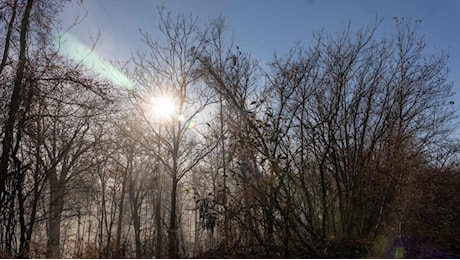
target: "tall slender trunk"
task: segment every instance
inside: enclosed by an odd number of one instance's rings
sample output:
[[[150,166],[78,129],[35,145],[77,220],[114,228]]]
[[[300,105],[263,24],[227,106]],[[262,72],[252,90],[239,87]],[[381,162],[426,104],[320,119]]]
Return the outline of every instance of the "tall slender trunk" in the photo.
[[[6,191],[6,186],[10,162],[10,158],[14,158],[17,160],[16,154],[17,150],[13,148],[15,128],[20,127],[16,125],[20,119],[18,115],[21,104],[25,102],[24,91],[24,82],[27,59],[26,55],[27,49],[27,36],[29,29],[30,16],[34,1],[28,0],[24,12],[21,23],[19,42],[19,52],[12,94],[10,100],[8,114],[7,118],[4,123],[4,137],[2,141],[2,152],[0,158],[0,210],[7,211],[6,219],[2,219],[3,225],[7,224],[6,233],[9,235],[11,225],[5,222],[14,221],[16,206],[14,197],[17,193],[19,206],[19,217],[21,234],[20,235],[20,256],[24,253],[24,249],[26,242],[26,236],[25,231],[27,228],[25,224],[24,213],[24,207],[20,207],[24,202],[22,191],[23,177],[20,169],[18,167],[15,177],[16,181],[20,182],[13,186],[15,190]],[[0,67],[0,72],[2,72],[6,64],[8,54],[11,35],[16,15],[17,1],[13,1],[13,11],[12,16],[9,22],[4,51]],[[13,251],[12,245],[13,241],[12,237],[6,238],[4,249],[8,255],[12,255]],[[15,141],[18,148],[20,140],[18,136]],[[5,210],[4,206],[10,206],[10,210]],[[8,205],[8,199],[10,199],[11,204]]]
[[[174,259],[178,258],[178,232],[176,215],[177,207],[177,195],[176,197],[177,189],[177,177],[175,172],[172,177],[171,201],[170,225],[169,232],[169,258],[174,258]]]
[[[13,91],[10,100],[9,110],[7,119],[4,124],[4,138],[2,141],[2,153],[0,157],[0,205],[4,203],[3,199],[6,192],[5,187],[6,176],[8,172],[9,162],[13,146],[14,130],[18,119],[17,116],[20,106],[23,101],[23,80],[25,76],[26,60],[27,35],[29,28],[29,19],[34,1],[35,0],[28,0],[21,23],[20,42],[20,50],[13,89]]]
[[[30,248],[30,243],[34,229],[34,225],[36,220],[37,207],[39,202],[41,191],[43,186],[39,184],[39,180],[35,180],[33,194],[34,194],[32,203],[32,207],[29,219],[29,223],[26,235],[26,242],[24,248],[24,252],[28,253],[28,252]]]
[[[327,232],[328,216],[327,193],[327,187],[325,174],[325,168],[324,164],[326,156],[325,154],[320,165],[320,170],[319,168],[320,173],[321,193],[321,201],[322,217],[321,232],[323,237],[326,236]]]
[[[226,166],[226,158],[225,135],[224,115],[223,106],[223,100],[222,95],[219,95],[220,111],[220,129],[221,149],[221,153],[223,181],[223,201],[222,201],[224,208],[224,227],[223,225],[224,231],[224,253],[227,253],[228,248],[229,244],[229,225],[227,207],[228,207],[227,202],[228,200],[227,195],[227,185],[226,181],[227,177]]]
[[[121,195],[120,200],[119,211],[117,227],[116,238],[116,245],[118,252],[118,256],[121,257],[123,253],[122,254],[121,245],[121,241],[122,229],[123,221],[124,207],[124,203],[126,192],[126,186],[127,176],[128,172],[126,170],[125,173],[123,177]]]
[[[177,131],[173,131],[173,138],[172,161],[172,172],[171,200],[170,226],[169,228],[168,255],[169,258],[178,258],[179,254],[178,249],[179,251],[178,229],[177,222],[177,186],[179,181],[178,177],[179,169],[178,161],[179,161],[180,128],[180,124],[177,124]]]
[[[158,183],[159,183],[158,187],[158,191],[156,203],[155,217],[156,233],[156,245],[155,258],[159,259],[162,255],[162,243],[163,245],[162,236],[161,213],[162,192],[162,186],[161,177],[159,175]]]
[[[54,168],[50,171],[48,179],[50,186],[50,201],[49,208],[48,231],[48,236],[47,251],[46,258],[61,258],[60,247],[60,229],[63,209],[64,207],[65,183],[65,180],[61,179],[58,179],[56,169]]]
[[[26,216],[24,204],[25,200],[23,192],[23,188],[24,176],[25,175],[20,168],[17,168],[17,181],[16,186],[18,200],[16,201],[18,202],[19,214],[20,233],[19,256],[22,257],[27,257],[28,253],[26,248],[27,240],[26,235],[27,237],[27,227],[25,218],[25,214]]]
[[[139,203],[138,197],[135,191],[133,182],[131,179],[129,195],[131,204],[132,214],[135,238],[135,244],[136,258],[141,258],[141,249],[140,224]]]
[[[141,258],[141,246],[140,227],[140,217],[139,213],[137,209],[134,209],[133,214],[133,221],[135,237],[135,242],[136,258]]]

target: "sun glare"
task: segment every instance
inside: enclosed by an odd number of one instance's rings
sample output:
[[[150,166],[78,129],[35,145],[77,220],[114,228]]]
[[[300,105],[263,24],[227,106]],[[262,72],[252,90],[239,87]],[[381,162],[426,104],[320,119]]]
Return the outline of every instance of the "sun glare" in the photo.
[[[175,111],[175,104],[172,98],[167,96],[164,96],[160,97],[156,97],[152,98],[153,111],[156,116],[164,118],[171,116],[172,116]]]

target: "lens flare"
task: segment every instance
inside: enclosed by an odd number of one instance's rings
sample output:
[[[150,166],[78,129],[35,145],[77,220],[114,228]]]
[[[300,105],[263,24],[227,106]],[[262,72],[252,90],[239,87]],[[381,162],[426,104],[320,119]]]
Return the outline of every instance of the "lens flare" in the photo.
[[[185,126],[187,129],[191,129],[195,128],[196,125],[195,122],[188,120],[186,120],[184,115],[180,114],[177,118],[180,122],[184,122],[185,120]]]
[[[187,126],[188,129],[193,129],[195,127],[195,123],[191,121],[187,121],[186,125],[187,123]]]
[[[77,38],[67,33],[63,35],[55,37],[55,47],[61,55],[68,57],[76,62],[80,62],[88,68],[92,70],[105,78],[109,80],[114,84],[122,87],[129,90],[134,88],[134,85],[130,79],[119,70],[112,65],[106,61],[100,56],[94,52],[84,44],[80,42]]]
[[[183,122],[185,120],[185,116],[181,114],[176,118],[181,122]]]

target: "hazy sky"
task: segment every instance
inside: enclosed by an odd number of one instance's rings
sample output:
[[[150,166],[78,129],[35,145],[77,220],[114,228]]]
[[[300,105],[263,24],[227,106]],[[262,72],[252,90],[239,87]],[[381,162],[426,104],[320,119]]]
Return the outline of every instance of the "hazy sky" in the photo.
[[[393,17],[409,17],[413,19],[421,19],[420,32],[425,35],[429,51],[447,50],[450,54],[449,65],[452,70],[450,76],[454,84],[456,93],[460,91],[460,1],[454,0],[318,0],[173,0],[166,1],[153,0],[85,0],[83,5],[69,4],[62,14],[63,25],[69,25],[76,15],[82,17],[87,13],[86,19],[70,32],[83,42],[90,43],[90,36],[95,37],[100,30],[101,36],[97,45],[96,52],[106,59],[115,60],[126,60],[132,52],[144,47],[140,42],[139,28],[159,37],[157,7],[163,3],[170,11],[189,13],[199,16],[203,21],[220,16],[224,17],[237,45],[243,50],[249,52],[263,64],[270,60],[275,52],[283,54],[296,43],[307,45],[312,42],[312,33],[321,29],[331,33],[340,32],[350,21],[354,30],[373,23],[376,17],[385,19],[380,29],[380,33],[390,33],[393,25]],[[455,97],[456,107],[460,107],[460,92]]]

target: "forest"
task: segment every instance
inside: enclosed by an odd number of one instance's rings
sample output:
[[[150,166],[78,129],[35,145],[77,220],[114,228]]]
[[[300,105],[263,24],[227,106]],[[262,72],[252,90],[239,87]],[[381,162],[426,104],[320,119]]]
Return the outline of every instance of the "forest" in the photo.
[[[63,46],[77,21],[69,28],[61,28],[58,17],[67,2],[55,0],[1,0],[0,5],[0,45],[2,53],[0,67],[0,258],[392,258],[460,258],[460,252],[460,143],[453,133],[457,130],[457,118],[453,99],[454,83],[449,80],[448,55],[447,51],[427,52],[423,35],[418,32],[419,20],[395,17],[393,31],[384,35],[377,33],[381,19],[358,30],[347,27],[339,32],[317,31],[308,45],[294,45],[289,52],[275,54],[268,64],[263,64],[233,41],[224,18],[202,19],[192,14],[175,13],[158,7],[160,36],[152,36],[145,27],[138,34],[147,50],[134,53],[128,63],[112,61],[122,80],[118,84],[86,63],[90,55],[78,57],[63,54]]]

